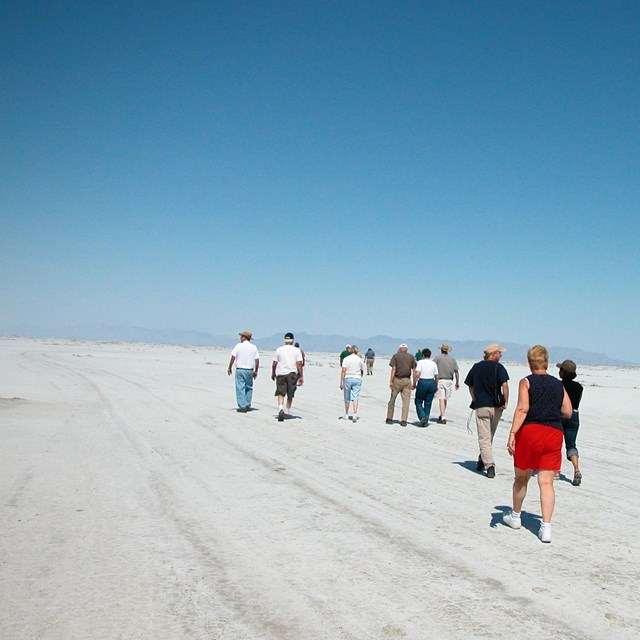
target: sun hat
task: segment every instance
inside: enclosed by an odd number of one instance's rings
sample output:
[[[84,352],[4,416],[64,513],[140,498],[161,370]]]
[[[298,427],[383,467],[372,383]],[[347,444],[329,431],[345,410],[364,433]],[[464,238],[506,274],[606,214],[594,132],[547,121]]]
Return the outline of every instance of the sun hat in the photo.
[[[441,351],[445,352],[449,352],[452,351],[452,347],[445,343],[443,343],[440,347]]]
[[[238,336],[245,337],[249,340],[253,339],[252,338],[252,333],[248,331],[241,331]]]
[[[558,363],[556,366],[561,369],[568,373],[576,373],[576,369],[577,367],[575,362],[569,359],[565,359],[562,363]]]
[[[495,352],[500,352],[502,353],[506,351],[506,349],[502,347],[502,346],[496,343],[494,343],[487,345],[484,349],[484,353],[488,355]]]
[[[399,349],[405,348],[408,349],[408,345],[405,343],[403,343],[399,345]]]

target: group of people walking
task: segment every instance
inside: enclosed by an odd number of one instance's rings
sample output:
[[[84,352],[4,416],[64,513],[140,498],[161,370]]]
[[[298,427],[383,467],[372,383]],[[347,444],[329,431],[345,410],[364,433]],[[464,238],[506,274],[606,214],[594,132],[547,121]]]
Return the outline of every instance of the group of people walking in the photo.
[[[514,460],[513,507],[503,518],[503,523],[514,529],[521,528],[521,511],[530,478],[537,471],[542,518],[538,535],[542,542],[551,542],[551,520],[555,503],[554,479],[558,478],[562,460],[562,445],[564,440],[567,458],[571,461],[574,469],[572,484],[578,487],[582,481],[576,438],[579,426],[579,409],[583,388],[576,380],[576,364],[569,359],[557,364],[560,380],[548,374],[549,355],[545,346],[537,345],[528,350],[527,357],[531,374],[519,381],[517,403],[506,447]],[[391,393],[387,408],[386,424],[392,424],[397,396],[402,397],[401,426],[407,427],[411,392],[415,390],[415,406],[421,428],[428,425],[433,399],[439,399],[439,424],[446,424],[446,409],[453,390],[459,388],[459,368],[448,344],[442,344],[438,355],[432,359],[429,348],[421,349],[415,356],[409,353],[407,344],[403,343],[391,358],[389,386]],[[500,361],[505,349],[496,343],[485,346],[483,359],[472,366],[464,381],[469,391],[471,402],[470,407],[475,413],[479,452],[475,470],[485,473],[487,478],[495,478],[496,473],[493,452],[493,442],[499,421],[509,402],[509,374]],[[278,421],[291,418],[291,408],[296,389],[304,383],[304,354],[290,332],[284,335],[284,344],[276,350],[271,370],[276,386],[275,394],[278,400]],[[343,392],[345,412],[343,418],[358,421],[358,407],[365,367],[368,375],[373,375],[374,353],[370,348],[363,359],[357,345],[348,345],[340,355],[340,388]],[[231,375],[234,364],[236,368],[236,394],[239,412],[244,413],[251,409],[253,382],[258,375],[259,355],[249,331],[242,331],[240,341],[233,349],[227,372]]]

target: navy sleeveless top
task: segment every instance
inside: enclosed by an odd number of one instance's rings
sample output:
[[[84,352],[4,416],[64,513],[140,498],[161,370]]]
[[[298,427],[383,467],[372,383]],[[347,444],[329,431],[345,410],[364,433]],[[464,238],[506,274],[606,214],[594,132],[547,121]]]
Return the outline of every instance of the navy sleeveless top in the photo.
[[[547,374],[532,374],[526,377],[529,383],[529,410],[522,426],[531,423],[540,424],[563,430],[562,426],[560,410],[562,405],[564,393],[564,388],[561,380],[555,378]]]

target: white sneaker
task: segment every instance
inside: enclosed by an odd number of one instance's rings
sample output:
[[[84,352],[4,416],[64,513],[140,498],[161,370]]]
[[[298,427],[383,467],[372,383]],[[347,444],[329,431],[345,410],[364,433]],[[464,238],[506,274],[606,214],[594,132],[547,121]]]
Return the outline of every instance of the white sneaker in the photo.
[[[521,518],[519,515],[515,516],[512,510],[510,513],[504,515],[502,519],[504,524],[505,524],[511,528],[516,529],[521,529]]]
[[[343,417],[343,420],[348,421],[349,417],[348,414],[345,413]]]
[[[551,523],[541,523],[540,528],[538,534],[539,539],[544,543],[551,543]]]
[[[352,419],[354,423],[358,421],[359,418],[357,414],[354,414],[353,418]]]

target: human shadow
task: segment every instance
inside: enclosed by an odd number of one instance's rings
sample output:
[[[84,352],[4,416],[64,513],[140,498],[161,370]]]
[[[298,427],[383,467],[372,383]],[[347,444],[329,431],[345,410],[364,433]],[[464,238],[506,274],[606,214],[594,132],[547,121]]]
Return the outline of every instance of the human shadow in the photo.
[[[541,521],[541,516],[539,515],[530,513],[523,510],[521,513],[521,520],[522,528],[537,536]],[[504,516],[511,512],[511,507],[504,505],[496,505],[494,508],[498,511],[491,514],[490,527],[495,528],[499,525],[509,528],[511,528],[503,522],[503,516]]]
[[[461,467],[467,470],[480,475],[484,475],[484,471],[478,471],[477,466],[478,463],[477,460],[471,460],[469,461],[453,461],[452,464],[456,464]]]

